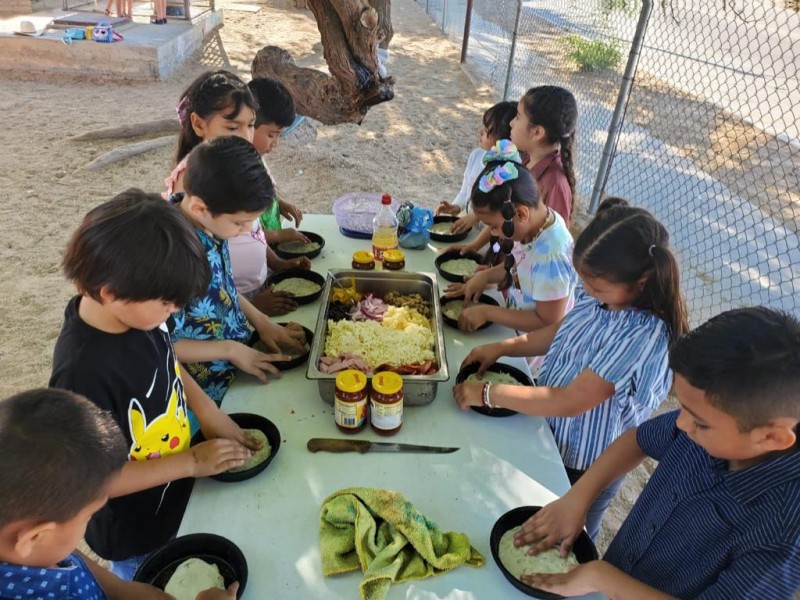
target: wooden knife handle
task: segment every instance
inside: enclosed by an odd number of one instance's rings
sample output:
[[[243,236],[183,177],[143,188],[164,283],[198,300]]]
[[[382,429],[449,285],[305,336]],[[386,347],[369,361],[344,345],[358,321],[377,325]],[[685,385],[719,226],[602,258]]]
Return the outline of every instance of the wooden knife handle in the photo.
[[[368,451],[370,447],[370,442],[365,440],[358,440],[318,438],[313,438],[308,441],[307,447],[310,452],[314,452],[323,451],[340,453],[345,452],[355,452],[364,453]]]

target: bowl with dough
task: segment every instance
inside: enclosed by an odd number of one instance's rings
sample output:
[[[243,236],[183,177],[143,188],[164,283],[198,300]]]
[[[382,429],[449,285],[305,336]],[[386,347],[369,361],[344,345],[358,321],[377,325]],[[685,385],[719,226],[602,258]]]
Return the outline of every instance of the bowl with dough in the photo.
[[[323,288],[325,284],[325,277],[313,271],[302,269],[291,269],[272,274],[266,281],[266,286],[272,286],[275,291],[285,291],[291,293],[298,304],[307,304],[316,300],[321,296]]]
[[[248,575],[247,561],[238,546],[226,538],[215,534],[197,533],[175,538],[151,554],[138,569],[134,577],[135,581],[147,583],[165,591],[179,600],[189,599],[194,600],[199,592],[214,587],[226,588],[235,582],[239,582],[237,598],[241,598],[246,586]]]
[[[460,233],[452,233],[451,228],[460,217],[449,215],[438,215],[433,218],[433,223],[430,228],[430,238],[435,241],[446,243],[453,243],[464,240],[469,235],[471,228]]]
[[[286,352],[290,357],[290,359],[285,361],[273,361],[272,364],[281,371],[292,369],[306,362],[309,356],[313,339],[313,332],[304,326],[303,329],[305,336],[306,345],[303,352],[298,354],[294,354],[290,352]],[[279,323],[277,324],[286,327],[289,323]]]
[[[493,526],[490,536],[490,547],[494,560],[508,581],[517,589],[529,596],[544,599],[562,599],[561,595],[535,588],[520,581],[519,576],[537,571],[543,573],[555,573],[566,572],[571,565],[593,561],[599,558],[598,550],[585,530],[581,532],[570,551],[567,560],[558,555],[557,547],[533,557],[527,555],[528,546],[513,548],[513,535],[524,522],[542,508],[537,506],[526,506],[513,509],[501,516]]]
[[[440,304],[443,321],[452,327],[458,329],[458,320],[463,309],[464,300],[463,296],[452,297],[442,296],[440,299]],[[497,307],[500,304],[493,298],[485,294],[481,294],[477,304],[483,304]],[[492,321],[487,321],[477,329],[482,330],[492,325]]]
[[[463,367],[459,372],[456,379],[457,384],[466,381],[474,380],[499,384],[504,384],[530,386],[534,385],[530,377],[520,369],[503,363],[498,362],[490,366],[485,372],[482,379],[477,379],[478,363],[472,363]],[[483,406],[471,406],[472,410],[484,415],[494,417],[505,417],[517,414],[517,412],[509,409],[501,408],[489,409]]]
[[[297,240],[282,242],[274,245],[274,250],[277,255],[284,259],[292,259],[304,256],[310,259],[317,257],[321,252],[325,245],[325,241],[323,237],[316,233],[307,231],[299,231],[309,239],[307,243]]]
[[[458,283],[463,283],[466,276],[473,274],[479,265],[483,264],[483,256],[476,252],[468,252],[461,254],[459,250],[451,250],[440,254],[435,260],[435,265],[439,273],[445,280]]]
[[[237,482],[249,479],[259,474],[267,468],[274,459],[280,448],[281,438],[278,428],[268,419],[259,415],[248,413],[234,413],[229,415],[232,420],[243,429],[255,436],[262,442],[262,449],[258,451],[240,467],[211,476],[212,479],[224,482]],[[193,444],[205,441],[202,432],[198,432],[192,440]]]

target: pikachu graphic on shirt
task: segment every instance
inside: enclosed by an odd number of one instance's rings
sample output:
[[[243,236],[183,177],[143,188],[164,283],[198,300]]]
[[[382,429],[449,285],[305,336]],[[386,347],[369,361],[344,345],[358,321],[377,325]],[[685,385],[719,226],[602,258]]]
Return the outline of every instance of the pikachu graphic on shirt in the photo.
[[[144,411],[139,401],[135,398],[130,401],[128,412],[129,426],[132,439],[129,455],[129,459],[135,461],[152,460],[187,450],[190,444],[190,430],[186,407],[186,403],[179,364],[174,361],[175,377],[171,386],[171,391],[166,411],[152,419],[148,422]]]

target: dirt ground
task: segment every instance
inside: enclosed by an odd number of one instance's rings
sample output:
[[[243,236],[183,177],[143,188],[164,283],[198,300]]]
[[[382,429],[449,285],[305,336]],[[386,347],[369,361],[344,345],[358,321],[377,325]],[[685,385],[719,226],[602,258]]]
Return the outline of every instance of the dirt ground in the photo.
[[[180,93],[203,69],[221,66],[219,50],[213,45],[165,82],[115,83],[82,80],[24,79],[0,76],[0,113],[3,117],[0,187],[5,195],[0,207],[0,269],[0,308],[4,317],[0,337],[0,397],[47,383],[53,346],[61,324],[64,307],[73,290],[60,273],[60,255],[69,235],[86,211],[130,186],[158,192],[171,168],[172,148],[163,148],[95,172],[84,172],[81,167],[121,142],[73,142],[66,139],[85,131],[172,116]],[[468,153],[475,147],[481,113],[495,101],[488,89],[477,89],[459,67],[459,48],[443,37],[414,0],[396,0],[393,4],[394,35],[389,70],[396,77],[395,100],[371,109],[362,125],[306,127],[284,143],[268,161],[284,195],[307,212],[330,213],[332,202],[343,193],[359,190],[380,191],[432,207],[441,199],[450,199],[457,193]],[[275,0],[266,0],[257,13],[226,10],[222,41],[234,67],[247,76],[251,59],[262,45],[277,45],[288,49],[302,66],[323,66],[318,32],[310,13],[286,8]],[[609,518],[601,546],[616,529],[641,488],[647,472],[645,468],[630,478]]]

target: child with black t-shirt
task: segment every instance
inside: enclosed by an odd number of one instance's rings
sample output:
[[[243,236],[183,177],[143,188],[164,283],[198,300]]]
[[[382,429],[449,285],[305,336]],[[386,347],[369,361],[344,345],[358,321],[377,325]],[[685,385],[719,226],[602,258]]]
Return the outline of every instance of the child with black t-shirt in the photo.
[[[165,324],[170,315],[205,290],[209,280],[209,267],[196,233],[175,207],[155,195],[131,189],[90,211],[70,240],[63,261],[64,272],[80,292],[67,305],[64,324],[55,347],[50,386],[78,392],[100,407],[110,412],[126,437],[128,461],[109,489],[110,502],[90,520],[85,538],[95,552],[111,562],[112,573],[129,580],[145,557],[177,533],[195,478],[216,474],[242,464],[258,446],[215,404],[186,373],[182,373]],[[190,448],[189,408],[194,412],[208,441]]]
[[[167,599],[167,594],[148,584],[121,580],[76,550],[92,515],[106,503],[113,479],[119,475],[128,454],[127,444],[110,415],[82,397],[64,390],[36,389],[0,401],[0,471],[4,480],[0,490],[0,597],[11,600],[57,598],[61,600]],[[197,595],[195,600],[234,600],[239,584],[234,582],[227,590],[209,589]]]

